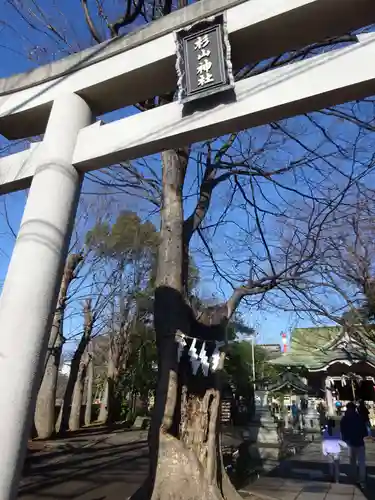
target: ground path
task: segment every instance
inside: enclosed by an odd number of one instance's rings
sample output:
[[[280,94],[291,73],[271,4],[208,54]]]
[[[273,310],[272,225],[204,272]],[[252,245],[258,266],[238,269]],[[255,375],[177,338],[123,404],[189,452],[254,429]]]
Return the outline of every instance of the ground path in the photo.
[[[342,460],[340,480],[340,484],[332,484],[329,480],[329,472],[328,465],[321,452],[321,445],[318,441],[307,444],[299,453],[281,463],[266,475],[261,477],[240,490],[245,494],[250,491],[256,494],[275,498],[282,500],[375,500],[375,442],[369,442],[366,447],[368,480],[366,489],[362,492],[359,488],[351,484],[349,480],[349,464],[347,456]]]
[[[146,431],[121,431],[116,433],[92,435],[90,439],[78,437],[64,450],[35,454],[30,461],[22,482],[19,496],[19,500],[111,500],[126,499],[136,490],[146,476],[148,463],[148,455]],[[348,475],[348,462],[346,458],[341,468],[341,484],[331,484],[328,480],[328,467],[321,453],[320,443],[313,442],[306,445],[300,452],[278,465],[266,475],[241,488],[240,492],[244,497],[248,491],[260,496],[283,500],[375,500],[375,441],[367,444],[368,486],[364,492],[349,484]]]
[[[83,500],[113,500],[124,499],[131,495],[138,487],[146,476],[148,463],[147,433],[143,431],[121,432],[93,435],[90,439],[86,437],[79,442],[79,436],[67,449],[34,455],[30,460],[30,464],[22,481],[18,498],[24,500],[66,500],[70,499]]]
[[[102,427],[88,432],[84,431],[69,439],[51,443],[53,449],[48,452],[32,453],[21,484],[18,499],[23,500],[64,500],[68,499],[83,500],[123,500],[132,495],[141,484],[146,476],[148,464],[147,431],[133,431],[121,429],[115,432],[107,432]],[[223,433],[223,444],[231,444],[238,445],[241,441],[241,431],[237,428],[235,432]],[[36,447],[38,442],[33,442]]]

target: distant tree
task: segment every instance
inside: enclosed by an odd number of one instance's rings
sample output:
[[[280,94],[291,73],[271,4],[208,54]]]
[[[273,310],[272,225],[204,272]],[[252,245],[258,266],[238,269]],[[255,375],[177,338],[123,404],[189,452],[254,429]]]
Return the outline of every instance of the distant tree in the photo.
[[[48,350],[45,362],[45,368],[38,394],[34,417],[34,422],[38,437],[45,439],[50,437],[54,434],[55,430],[56,413],[55,409],[56,403],[56,395],[62,349],[64,343],[63,328],[63,324],[68,295],[69,288],[76,275],[77,268],[81,264],[83,255],[78,253],[69,255],[66,264],[60,288],[60,292],[51,330],[49,339]]]
[[[129,403],[129,410],[133,410],[133,404],[138,397],[142,401],[145,408],[146,408],[150,395],[154,395],[155,393],[157,378],[157,352],[155,340],[155,334],[152,328],[146,325],[138,324],[131,338],[131,347],[127,370],[123,374],[119,383],[119,389],[122,393],[122,400],[126,396]]]
[[[293,305],[295,310],[310,314],[315,319],[324,318],[345,328],[354,334],[359,331],[370,339],[375,341],[375,330],[374,326],[375,314],[375,212],[374,197],[370,188],[360,193],[355,203],[342,206],[335,218],[327,226],[319,241],[320,250],[313,275],[306,279],[300,289],[300,295]]]
[[[69,379],[64,399],[63,408],[67,404],[71,403],[70,411],[66,411],[66,418],[70,417],[68,421],[69,430],[74,431],[79,429],[81,421],[81,412],[83,401],[84,388],[87,371],[91,361],[91,357],[88,349],[92,338],[94,324],[95,318],[92,309],[92,299],[86,299],[83,308],[83,332],[77,348],[71,361]],[[62,421],[62,430],[66,429]],[[65,416],[63,411],[62,418]],[[88,406],[91,406],[91,401]]]
[[[268,363],[268,354],[265,349],[257,345],[254,346],[254,360],[253,359],[252,346],[251,342],[247,341],[241,341],[237,342],[231,342],[228,347],[224,368],[227,378],[228,383],[233,387],[237,395],[247,398],[252,397],[252,389],[254,383],[274,382],[278,376],[278,370],[272,365]],[[256,379],[253,379],[253,360],[254,361]]]
[[[87,233],[86,244],[100,259],[101,273],[111,277],[108,281],[108,287],[112,288],[111,310],[108,317],[108,325],[106,331],[108,338],[108,344],[107,371],[103,396],[99,417],[100,421],[109,422],[113,420],[116,403],[117,385],[121,375],[126,369],[130,352],[130,339],[139,318],[140,312],[138,305],[138,300],[144,297],[154,281],[156,256],[158,244],[158,234],[153,224],[147,221],[143,223],[138,215],[129,211],[123,211],[113,224],[98,222],[92,230]]]
[[[92,303],[91,299],[86,299],[84,306],[84,311],[83,318],[84,322],[82,332],[70,362],[70,371],[62,405],[60,409],[60,414],[56,425],[56,429],[59,433],[63,433],[68,430],[77,430],[80,425],[80,418],[83,395],[83,389],[86,370],[88,362],[87,351],[87,347],[92,337],[93,330],[95,319],[92,309]]]

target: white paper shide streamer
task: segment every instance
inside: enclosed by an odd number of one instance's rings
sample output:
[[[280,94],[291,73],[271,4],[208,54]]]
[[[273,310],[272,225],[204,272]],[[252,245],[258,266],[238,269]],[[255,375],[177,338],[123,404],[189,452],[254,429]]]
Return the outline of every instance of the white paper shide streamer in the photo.
[[[177,354],[178,362],[180,362],[182,354],[187,344],[185,340],[185,336],[182,334],[180,335],[179,335],[177,339],[178,345]]]
[[[205,342],[204,341],[198,355],[197,348],[197,339],[193,338],[188,351],[189,356],[193,374],[196,375],[198,371],[199,367],[201,367],[203,375],[207,377],[209,374],[210,368],[213,373],[218,369],[220,361],[220,348],[225,345],[225,342],[215,342],[215,348],[211,356],[208,356]],[[179,334],[176,340],[178,344],[177,351],[177,356],[178,362],[180,362],[184,351],[188,344],[185,339],[187,337],[183,334]]]
[[[205,341],[202,346],[201,350],[199,354],[199,358],[201,362],[201,366],[203,374],[207,377],[208,376],[210,364],[209,363],[209,359],[207,355]]]
[[[224,346],[226,344],[223,342],[215,342],[215,349],[211,357],[211,370],[214,372],[218,369],[220,361],[220,347]]]
[[[332,377],[327,377],[326,380],[326,387],[329,388],[333,387],[334,385],[334,381]]]
[[[201,364],[201,362],[197,353],[196,347],[196,338],[194,338],[191,344],[188,352],[190,357],[190,362],[192,367],[192,371],[194,375],[196,375],[199,367]]]

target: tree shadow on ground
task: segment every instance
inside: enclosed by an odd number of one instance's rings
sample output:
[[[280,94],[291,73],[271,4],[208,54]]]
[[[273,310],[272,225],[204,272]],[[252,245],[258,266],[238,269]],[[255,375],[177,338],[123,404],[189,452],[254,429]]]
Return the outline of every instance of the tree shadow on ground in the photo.
[[[77,441],[76,446],[69,446],[48,452],[44,451],[38,455],[32,455],[26,458],[23,476],[26,477],[33,474],[38,464],[45,464],[42,466],[49,468],[53,468],[55,462],[59,463],[63,462],[64,463],[67,458],[70,461],[74,461],[75,457],[82,455],[88,455],[93,452],[93,447],[81,447]],[[116,446],[123,446],[125,451],[129,446],[128,450],[136,449],[142,444],[147,444],[147,440],[139,440],[120,445],[111,445],[110,448],[116,448]],[[95,440],[95,449],[104,445]],[[105,444],[105,439],[101,442]],[[105,449],[106,449],[110,446],[107,445]],[[83,441],[84,444],[87,441]]]
[[[93,424],[89,426],[80,428],[76,431],[66,431],[65,433],[57,434],[52,438],[48,441],[70,439],[74,439],[75,437],[97,435],[110,433],[120,431],[128,432],[132,431],[130,422],[119,422],[115,423],[106,425],[101,423]],[[42,442],[44,440],[37,440]]]
[[[24,468],[27,470],[31,462],[40,461],[73,453],[77,449],[82,447],[95,445],[106,440],[113,434],[139,432],[132,429],[124,428],[124,424],[116,424],[110,427],[104,425],[81,429],[76,432],[71,432],[63,436],[59,436],[46,440],[29,440],[26,458]]]
[[[52,463],[47,461],[32,463],[29,469],[22,480],[18,498],[33,495],[37,498],[48,498],[56,500],[61,500],[69,498],[77,498],[92,491],[108,487],[110,490],[110,485],[122,483],[124,489],[135,490],[146,474],[148,466],[148,454],[147,441],[135,442],[117,445],[109,445],[105,447],[92,449],[77,449],[64,461],[63,459]]]
[[[237,489],[241,489],[254,483],[261,477],[284,477],[285,472],[284,469],[286,464],[290,463],[294,456],[297,456],[311,443],[304,433],[282,432],[278,429],[279,443],[263,442],[252,442],[248,448],[248,450],[244,452],[248,466],[238,479],[233,479]],[[258,431],[262,428],[260,424]]]
[[[143,482],[147,475],[149,462],[147,440],[122,444],[103,443],[90,448],[79,448],[30,457],[29,467],[23,478],[18,498],[28,500],[40,499],[47,500],[56,500],[77,499],[84,495],[85,500],[115,500],[131,496]],[[243,440],[240,429],[236,430],[237,439],[233,439],[233,430],[226,429],[223,436],[224,441],[235,450]]]
[[[270,422],[264,423],[257,419],[253,419],[247,427],[236,429],[237,434],[234,445],[224,448],[223,452],[225,465],[230,478],[232,482],[237,489],[241,489],[246,485],[253,482],[260,476],[268,474],[274,469],[279,467],[283,460],[287,459],[292,453],[298,453],[309,444],[304,435],[290,434],[286,433],[285,440],[281,439],[280,430],[277,429],[279,441],[271,442],[264,442],[265,435],[270,430]],[[225,446],[225,439],[228,431],[224,428],[222,440]]]

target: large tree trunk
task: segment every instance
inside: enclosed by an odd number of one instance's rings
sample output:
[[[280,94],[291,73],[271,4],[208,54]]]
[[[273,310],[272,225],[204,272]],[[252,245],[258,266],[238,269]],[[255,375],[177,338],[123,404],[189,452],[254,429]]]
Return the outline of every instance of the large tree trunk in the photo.
[[[129,321],[126,321],[124,317],[120,326],[120,331],[116,333],[111,337],[109,342],[107,376],[104,395],[101,405],[98,420],[101,422],[110,424],[114,422],[116,414],[117,400],[116,391],[120,373],[125,369],[129,354],[129,346],[130,328]]]
[[[106,379],[102,393],[100,407],[98,419],[99,422],[104,423],[107,421],[107,414],[108,394],[108,383]]]
[[[98,420],[103,423],[112,423],[114,418],[115,409],[116,403],[116,387],[118,378],[117,371],[113,357],[113,353],[111,348],[109,348],[108,353],[109,358],[108,360],[107,377],[106,379],[103,397],[100,408],[99,416]]]
[[[84,422],[86,426],[90,425],[92,420],[92,414],[93,392],[93,388],[94,370],[92,356],[92,345],[90,341],[87,349],[88,355],[88,362],[86,372],[86,380],[85,384],[86,388],[86,406],[85,411]]]
[[[51,331],[50,342],[55,341],[54,346],[49,346],[50,355],[47,358],[47,362],[41,385],[38,393],[34,417],[35,427],[39,438],[44,439],[48,439],[54,434],[56,417],[55,411],[56,403],[56,392],[63,342],[61,335],[59,335],[55,340],[55,333]]]
[[[69,422],[74,390],[80,372],[81,362],[86,348],[90,340],[93,326],[93,317],[91,307],[91,300],[89,299],[85,301],[84,310],[84,331],[71,361],[69,377],[65,393],[62,407],[60,411],[59,419],[56,427],[59,433],[63,433],[67,431],[69,427]]]
[[[49,438],[55,433],[55,420],[56,390],[63,343],[62,327],[67,297],[67,293],[70,285],[74,278],[74,274],[78,265],[82,260],[82,254],[72,254],[68,256],[61,284],[57,306],[50,334],[48,350],[45,362],[45,369],[41,384],[39,389],[34,417],[35,425],[38,437],[45,439]]]
[[[186,246],[183,239],[183,216],[182,191],[188,160],[188,150],[162,152],[163,176],[163,194],[161,216],[161,234],[158,258],[157,287],[155,294],[154,317],[158,355],[158,381],[153,419],[150,431],[150,471],[148,480],[136,494],[136,498],[149,498],[153,500],[180,499],[224,499],[235,498],[237,494],[227,477],[222,465],[219,430],[219,418],[221,398],[219,376],[215,373],[205,377],[201,374],[193,375],[189,361],[184,355],[178,363],[177,350],[177,339],[182,334],[208,341],[223,340],[227,318],[226,307],[214,312],[217,317],[201,318],[212,327],[197,323],[186,300],[185,291],[184,269]]]
[[[107,395],[106,422],[109,424],[113,423],[115,419],[116,399],[116,390],[118,379],[119,367],[115,366],[119,361],[111,350],[110,357],[108,364],[107,383]]]
[[[83,399],[84,383],[86,374],[87,364],[88,364],[87,359],[81,359],[77,377],[74,387],[71,407],[69,419],[69,431],[75,431],[80,428],[81,414]],[[85,358],[85,354],[84,356],[81,358]]]
[[[158,341],[160,377],[158,387],[156,409],[151,437],[152,500],[179,499],[232,499],[237,497],[237,493],[231,484],[223,468],[220,443],[220,421],[221,391],[220,374],[224,361],[224,354],[222,354],[218,371],[205,376],[199,371],[194,375],[191,368],[189,356],[185,353],[178,363],[176,343],[170,332],[179,331],[193,337],[205,339],[208,354],[212,354],[213,348],[210,339],[223,340],[224,332],[220,327],[199,325],[187,318],[185,326],[180,318],[190,316],[188,308],[181,303],[177,295],[173,304],[174,314],[169,313],[169,322],[165,321],[167,310],[171,308],[172,299],[168,291],[159,288],[157,292],[158,298],[155,305],[163,315],[156,323]],[[167,305],[160,304],[158,300],[163,301],[168,298]],[[196,347],[199,353],[202,342]],[[192,340],[186,338],[188,345]]]
[[[68,430],[69,426],[69,420],[75,385],[78,378],[80,368],[81,360],[83,354],[86,346],[86,341],[83,335],[71,361],[69,377],[65,393],[64,398],[56,428],[57,432],[62,434]]]

